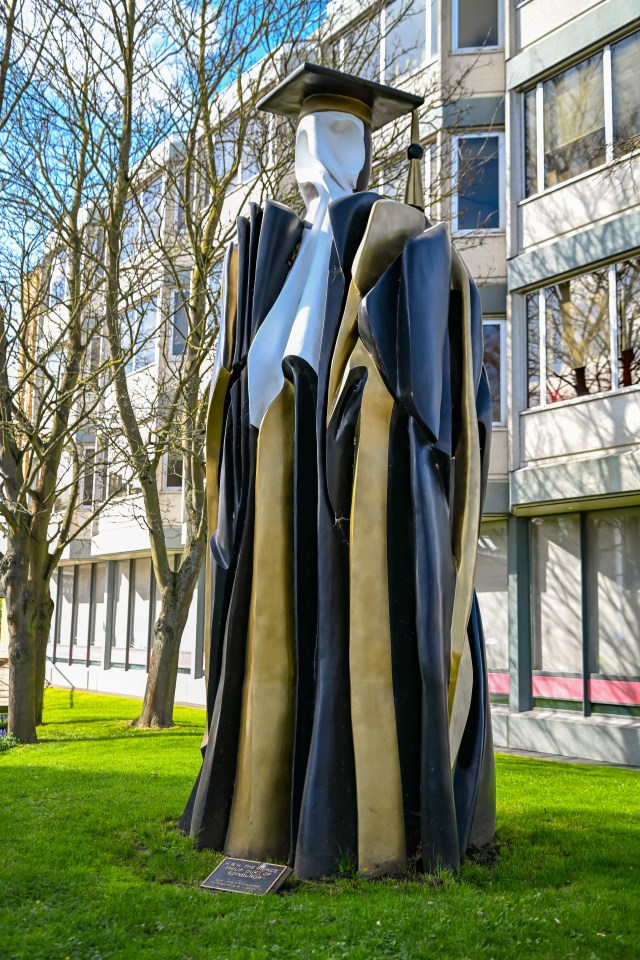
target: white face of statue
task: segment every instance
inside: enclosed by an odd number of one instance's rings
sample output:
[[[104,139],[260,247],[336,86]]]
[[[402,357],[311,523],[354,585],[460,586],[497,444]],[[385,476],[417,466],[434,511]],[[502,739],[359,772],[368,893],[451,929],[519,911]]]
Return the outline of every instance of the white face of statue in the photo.
[[[301,120],[297,128],[295,158],[295,175],[307,204],[318,195],[319,188],[324,187],[332,199],[354,191],[360,172],[364,166],[366,157],[364,122],[351,114],[337,111],[327,111],[308,115]]]

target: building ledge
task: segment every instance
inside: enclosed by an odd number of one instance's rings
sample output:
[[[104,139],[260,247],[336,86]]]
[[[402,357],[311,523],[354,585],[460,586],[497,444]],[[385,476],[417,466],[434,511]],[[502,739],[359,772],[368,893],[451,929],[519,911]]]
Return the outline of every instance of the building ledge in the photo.
[[[640,718],[598,714],[588,718],[571,712],[537,709],[521,713],[511,713],[505,706],[492,706],[492,717],[495,749],[507,748],[518,752],[542,754],[558,758],[575,759],[628,766],[640,766]]]

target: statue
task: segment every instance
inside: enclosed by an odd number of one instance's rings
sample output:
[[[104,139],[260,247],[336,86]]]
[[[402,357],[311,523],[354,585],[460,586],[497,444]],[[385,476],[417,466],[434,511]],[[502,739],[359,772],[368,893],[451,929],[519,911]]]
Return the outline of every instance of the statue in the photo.
[[[445,224],[431,225],[422,211],[417,96],[311,64],[303,64],[261,101],[260,108],[299,119],[294,168],[307,209],[304,221],[282,204],[270,201],[238,219],[238,236],[225,257],[223,314],[211,392],[207,431],[207,488],[210,540],[209,614],[211,627],[207,667],[207,731],[202,768],[180,824],[201,845],[238,857],[288,862],[301,879],[332,875],[351,856],[366,877],[398,872],[407,862],[455,868],[469,846],[481,846],[494,838],[495,781],[482,626],[473,587],[476,547],[489,460],[492,403],[482,362],[482,325],[478,293],[451,241]],[[414,114],[407,203],[394,202],[366,189],[370,175],[372,131],[412,110]]]

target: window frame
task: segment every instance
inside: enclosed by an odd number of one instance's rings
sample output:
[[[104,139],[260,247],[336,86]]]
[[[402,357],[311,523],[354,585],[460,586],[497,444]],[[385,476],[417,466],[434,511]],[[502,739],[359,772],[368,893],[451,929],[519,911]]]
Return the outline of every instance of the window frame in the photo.
[[[451,138],[451,179],[452,183],[451,206],[451,228],[453,236],[494,236],[505,232],[506,214],[506,198],[505,175],[504,131],[475,131],[453,134]],[[459,228],[458,223],[459,202],[458,189],[459,168],[458,147],[459,141],[465,139],[487,139],[494,136],[498,141],[498,227]]]
[[[125,365],[125,372],[127,376],[139,373],[143,370],[158,364],[158,346],[159,316],[158,312],[160,308],[158,293],[156,293],[133,304],[120,315],[126,317],[131,312],[139,309],[152,302],[155,302],[155,331],[152,337],[149,338],[146,346],[153,346],[153,357],[143,364],[138,365],[136,361],[138,360],[141,354],[141,350],[135,350],[132,354],[129,361]]]
[[[482,318],[483,330],[483,337],[485,324],[498,325],[499,329],[500,366],[499,367],[500,391],[500,420],[496,421],[492,419],[492,428],[506,429],[507,423],[507,398],[506,394],[507,386],[506,353],[506,315],[501,315],[483,314]]]
[[[565,405],[640,389],[640,383],[620,386],[620,362],[618,344],[620,318],[617,291],[617,267],[631,260],[640,258],[627,255],[609,264],[589,264],[587,268],[567,277],[554,278],[553,282],[547,282],[545,286],[531,290],[524,294],[522,315],[525,328],[525,344],[523,374],[525,389],[523,413],[558,407]],[[548,403],[547,396],[546,343],[547,339],[546,320],[546,291],[566,279],[570,280],[600,270],[606,270],[608,275],[608,312],[609,344],[611,371],[611,389]],[[527,319],[526,300],[529,296],[537,298],[537,324],[539,348],[539,403],[534,406],[528,405],[528,339],[526,335],[526,323]]]
[[[459,47],[457,44],[459,20],[459,0],[452,0],[451,7],[451,54],[460,54],[497,51],[504,49],[504,25],[503,4],[496,0],[497,12],[498,43],[495,45],[490,45],[486,44],[481,46],[465,47]]]
[[[184,486],[184,474],[182,477],[182,481],[180,485],[170,485],[168,480],[169,474],[169,461],[170,455],[169,451],[166,451],[163,456],[162,491],[170,493],[182,493]],[[182,456],[183,466],[184,471],[184,459]]]
[[[614,123],[613,108],[614,102],[612,50],[614,45],[640,33],[637,29],[613,41],[555,72],[522,91],[520,95],[521,105],[521,137],[523,165],[522,170],[522,197],[520,204],[528,202],[542,195],[559,189],[604,169],[613,163],[640,154],[640,148],[632,147],[624,153],[615,156]],[[561,182],[547,186],[545,182],[544,155],[544,83],[561,75],[598,55],[602,57],[604,123],[605,137],[605,160]],[[526,194],[526,137],[525,102],[526,94],[535,90],[536,168],[535,172],[537,189],[533,193]]]
[[[424,59],[414,69],[390,79],[385,79],[387,67],[386,58],[386,20],[387,8],[391,6],[394,0],[390,0],[382,8],[377,15],[380,35],[379,54],[379,68],[375,81],[385,84],[402,82],[434,62],[438,59],[437,34],[436,29],[436,42],[434,50],[433,23],[433,9],[436,9],[435,23],[437,28],[439,11],[442,0],[421,0],[425,21],[425,32]],[[353,22],[337,36],[328,40],[337,50],[340,69],[345,69],[346,46],[345,42],[349,36],[350,31],[362,25],[366,16],[357,21]]]
[[[170,331],[169,342],[169,359],[172,361],[178,361],[183,357],[187,342],[189,333],[188,326],[188,315],[187,318],[187,332],[184,341],[184,346],[180,353],[175,353],[175,342],[174,338],[177,331],[174,319],[177,313],[176,302],[178,296],[182,295],[184,300],[188,300],[189,292],[188,288],[182,287],[172,287],[170,294],[170,304],[169,325]]]

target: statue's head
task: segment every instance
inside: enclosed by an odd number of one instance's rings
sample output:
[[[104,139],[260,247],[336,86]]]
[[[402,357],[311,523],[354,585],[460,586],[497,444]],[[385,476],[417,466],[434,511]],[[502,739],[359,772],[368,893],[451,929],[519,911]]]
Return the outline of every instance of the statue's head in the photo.
[[[348,75],[332,69],[304,62],[258,103],[259,108],[280,115],[298,118],[295,157],[295,173],[306,204],[319,194],[315,184],[326,186],[330,194],[357,192],[367,188],[371,173],[372,132],[414,110],[423,102],[423,98],[368,80]]]
[[[317,191],[314,184],[322,183],[329,189],[330,181],[344,193],[358,192],[367,188],[371,171],[371,128],[361,118],[338,109],[307,113],[300,121],[296,133],[295,158],[295,174],[305,201],[309,203]]]

